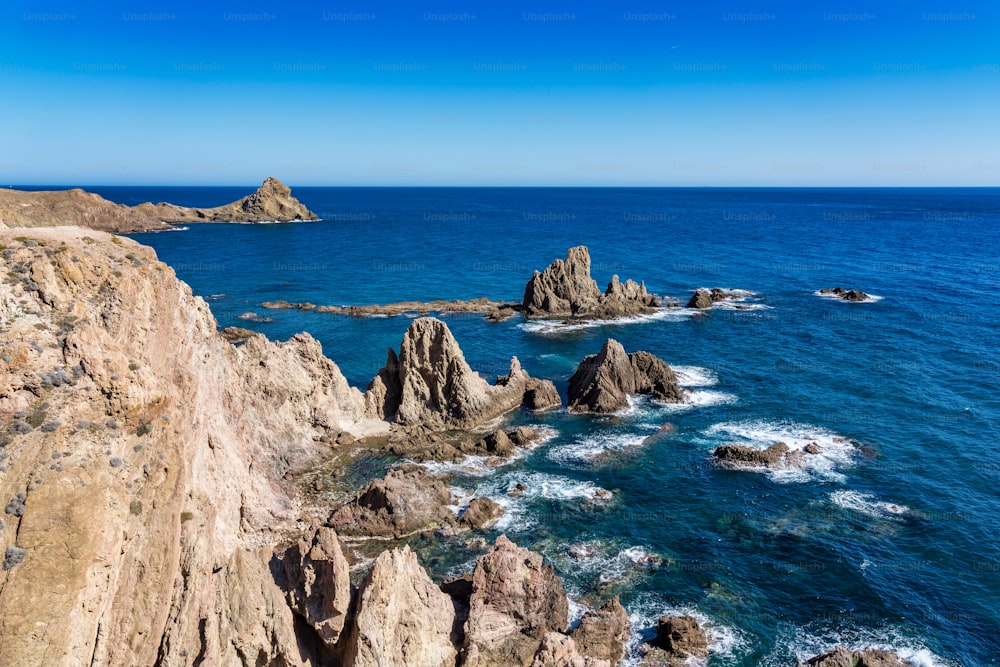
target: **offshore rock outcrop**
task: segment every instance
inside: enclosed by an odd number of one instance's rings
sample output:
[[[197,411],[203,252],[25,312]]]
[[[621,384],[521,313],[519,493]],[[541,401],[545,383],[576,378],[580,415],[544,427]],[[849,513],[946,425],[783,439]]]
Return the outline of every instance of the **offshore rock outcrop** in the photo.
[[[0,474],[0,499],[24,496],[14,513],[4,515],[0,544],[24,550],[24,559],[0,576],[0,655],[4,664],[188,665],[199,655],[205,664],[321,664],[322,642],[300,638],[292,609],[271,570],[272,546],[300,535],[298,511],[285,475],[317,465],[330,455],[320,436],[341,431],[360,436],[386,431],[388,425],[365,414],[364,400],[307,334],[279,344],[255,335],[239,348],[224,341],[206,303],[195,296],[147,246],[81,228],[0,230],[0,259],[6,278],[0,286],[0,417],[5,425],[29,417],[4,448],[6,470]]]
[[[75,225],[101,231],[124,233],[164,230],[171,227],[153,217],[124,205],[112,202],[96,194],[77,188],[61,191],[23,191],[0,188],[0,227],[19,228],[52,227],[66,225]]]
[[[369,385],[365,396],[369,414],[404,426],[418,424],[437,429],[448,428],[471,428],[492,420],[522,406],[529,388],[537,389],[538,384],[521,367],[516,357],[511,358],[508,375],[500,376],[492,386],[468,365],[461,350],[446,324],[436,318],[420,318],[413,321],[404,336],[398,355],[390,349],[385,365]]]
[[[647,393],[665,402],[680,402],[685,394],[667,363],[648,352],[642,351],[627,353],[619,342],[613,339],[608,339],[598,354],[584,357],[569,382],[569,410],[577,412],[612,413],[628,408],[627,396]]]
[[[803,663],[799,663],[798,667],[905,667],[910,664],[902,660],[896,653],[884,650],[868,648],[853,652],[839,645],[834,650],[814,657]]]
[[[647,292],[644,284],[629,280],[622,284],[616,274],[603,294],[597,284],[591,277],[591,260],[587,246],[579,246],[569,249],[565,260],[557,259],[542,272],[536,270],[526,286],[522,302],[522,311],[529,317],[569,317],[599,319],[606,319],[651,312],[660,306],[660,300]]]
[[[876,300],[876,298],[860,290],[852,289],[846,290],[841,287],[834,287],[836,288],[821,289],[818,293],[825,296],[835,297],[843,301],[859,303],[860,302],[866,302]]]
[[[320,219],[316,215],[290,194],[291,190],[275,178],[269,176],[255,192],[234,202],[216,207],[206,208],[185,207],[167,203],[143,203],[132,208],[135,213],[168,223],[227,222],[273,222],[312,221]]]

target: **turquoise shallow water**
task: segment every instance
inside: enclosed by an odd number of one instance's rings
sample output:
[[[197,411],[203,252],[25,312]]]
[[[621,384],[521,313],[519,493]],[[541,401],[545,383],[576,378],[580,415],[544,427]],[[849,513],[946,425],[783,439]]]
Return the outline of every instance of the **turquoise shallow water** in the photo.
[[[502,531],[551,558],[574,600],[591,604],[617,592],[646,636],[661,612],[681,609],[697,613],[712,627],[716,642],[711,665],[784,665],[835,644],[883,644],[912,655],[916,665],[1000,665],[1000,505],[998,299],[1000,280],[1000,190],[429,189],[297,188],[294,194],[325,219],[319,223],[279,225],[205,225],[178,232],[138,235],[210,304],[222,325],[249,326],[280,340],[305,329],[318,338],[352,383],[364,388],[408,326],[407,317],[354,319],[313,313],[261,310],[258,303],[273,299],[331,304],[367,304],[412,299],[492,297],[518,300],[530,274],[578,243],[590,246],[594,276],[603,287],[613,274],[645,280],[651,292],[685,298],[699,285],[752,289],[755,311],[728,310],[566,330],[514,321],[491,325],[475,315],[446,318],[473,367],[489,377],[504,372],[512,354],[534,375],[554,379],[562,392],[577,362],[613,335],[630,350],[647,349],[683,369],[694,403],[680,410],[640,399],[624,417],[593,419],[560,414],[515,419],[548,426],[554,434],[545,444],[511,465],[489,474],[458,472],[454,486],[494,497],[508,505]],[[777,440],[821,443],[820,463],[797,475],[720,470],[708,461],[712,448],[727,441],[765,445]],[[203,206],[237,198],[244,189],[98,188],[93,189],[124,204],[156,199]],[[425,561],[440,575],[463,568],[475,556],[459,544],[428,540],[421,543]],[[845,304],[814,296],[814,290],[840,285],[859,288],[883,298],[872,304]],[[589,542],[597,555],[573,560],[566,550],[574,542]],[[259,325],[235,319],[246,310],[275,318]],[[530,490],[513,499],[505,491],[521,480]],[[597,487],[611,491],[611,500],[594,500]]]

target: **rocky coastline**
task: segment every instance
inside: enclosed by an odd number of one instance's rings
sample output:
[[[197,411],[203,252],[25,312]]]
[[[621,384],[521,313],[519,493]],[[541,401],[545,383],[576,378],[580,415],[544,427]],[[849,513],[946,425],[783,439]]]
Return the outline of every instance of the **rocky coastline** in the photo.
[[[133,233],[174,229],[177,224],[208,222],[282,222],[319,220],[317,216],[292,196],[289,188],[273,177],[268,177],[255,192],[235,202],[211,208],[190,208],[167,203],[145,203],[132,207],[111,202],[98,195],[78,188],[62,191],[23,191],[0,188],[0,228],[30,228],[72,225],[113,233]]]
[[[458,502],[446,483],[417,464],[397,465],[336,502],[304,490],[310,474],[355,446],[420,461],[452,461],[476,455],[502,462],[537,444],[540,432],[503,423],[511,412],[560,409],[564,400],[552,380],[532,377],[513,356],[505,374],[488,381],[471,368],[445,321],[427,317],[415,319],[364,392],[353,387],[308,333],[277,343],[249,330],[220,330],[207,305],[144,245],[101,232],[76,227],[0,230],[0,253],[7,276],[0,287],[0,499],[7,504],[0,529],[5,558],[0,580],[0,665],[258,665],[611,667],[622,662],[634,630],[617,596],[598,600],[571,626],[567,593],[551,562],[501,535],[484,545],[469,572],[435,582],[404,538],[416,534],[481,533],[495,527],[505,509],[485,496]],[[668,403],[686,396],[668,362],[608,339],[598,353],[583,359],[568,384],[568,411],[606,415],[627,407],[630,396],[646,394]],[[589,283],[589,256],[583,247],[532,278],[520,308],[529,316],[589,317],[661,307],[641,284],[613,279],[603,294]],[[712,650],[705,630],[695,617],[663,615],[653,639],[640,647],[642,665],[678,665],[707,660]],[[807,665],[904,665],[893,653],[834,648]],[[355,562],[347,543],[360,542],[377,552],[368,564]],[[723,456],[717,458],[745,463],[750,452]],[[764,466],[789,455],[761,453]]]

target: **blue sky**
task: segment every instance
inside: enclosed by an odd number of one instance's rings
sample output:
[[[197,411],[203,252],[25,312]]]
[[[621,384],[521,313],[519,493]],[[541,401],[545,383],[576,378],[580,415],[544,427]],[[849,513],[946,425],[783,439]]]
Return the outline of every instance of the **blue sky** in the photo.
[[[577,0],[353,2],[108,2],[7,0],[0,8],[0,184],[253,184],[272,174],[293,185],[789,185],[1000,185],[1000,3],[949,1],[670,2],[639,0],[597,4]]]

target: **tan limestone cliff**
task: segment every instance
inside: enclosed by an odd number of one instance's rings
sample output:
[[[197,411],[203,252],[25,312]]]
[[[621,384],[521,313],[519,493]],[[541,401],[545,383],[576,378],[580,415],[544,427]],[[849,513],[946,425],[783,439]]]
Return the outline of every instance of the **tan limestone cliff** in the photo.
[[[284,480],[286,472],[316,464],[327,454],[319,436],[344,429],[356,436],[383,431],[388,425],[363,414],[364,400],[307,334],[277,345],[255,336],[239,349],[222,340],[210,311],[146,246],[79,227],[0,231],[4,280],[0,287],[0,416],[5,430],[0,490],[2,502],[23,497],[3,519],[0,546],[23,551],[23,559],[0,573],[0,665],[64,665],[319,664],[323,641],[296,633],[294,616],[271,572],[272,545],[299,536],[299,509]]]

